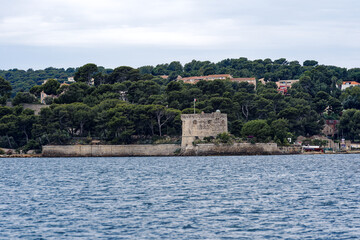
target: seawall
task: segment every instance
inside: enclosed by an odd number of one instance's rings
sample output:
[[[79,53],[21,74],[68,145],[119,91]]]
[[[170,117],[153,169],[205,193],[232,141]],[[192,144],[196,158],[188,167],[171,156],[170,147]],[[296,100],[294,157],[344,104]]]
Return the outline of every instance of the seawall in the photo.
[[[161,144],[157,145],[51,145],[43,146],[42,156],[47,157],[105,157],[128,156],[173,156],[178,149],[180,149],[180,145],[176,144]]]
[[[236,143],[231,145],[221,144],[218,145],[214,144],[200,144],[181,149],[180,144],[169,144],[147,145],[51,145],[43,146],[42,156],[47,157],[106,157],[129,156],[178,156],[176,155],[191,156],[226,155],[261,155],[284,154],[297,154],[301,153],[301,147],[297,148],[291,147],[278,147],[276,143],[258,143],[254,144],[248,143]]]
[[[192,146],[183,150],[181,155],[205,155],[203,156],[210,155],[262,155],[283,154],[287,153],[280,151],[276,143],[258,143],[254,144],[248,143],[235,143],[231,145],[221,144],[218,145],[210,143],[211,144],[197,144],[196,146]]]

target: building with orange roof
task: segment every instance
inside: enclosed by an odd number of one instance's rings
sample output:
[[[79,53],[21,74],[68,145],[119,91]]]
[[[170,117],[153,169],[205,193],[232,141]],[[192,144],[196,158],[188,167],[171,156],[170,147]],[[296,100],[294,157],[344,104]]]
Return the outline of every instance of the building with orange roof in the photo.
[[[286,93],[287,95],[288,89],[290,89],[293,84],[299,81],[298,79],[294,80],[281,80],[276,82],[278,92],[279,92],[285,95]]]
[[[239,82],[237,83],[243,82],[247,82],[256,86],[256,78],[234,78],[229,74],[216,74],[218,75],[199,76],[195,76],[182,78],[181,76],[178,76],[177,80],[179,81],[183,81],[185,83],[191,84],[195,84],[200,81],[202,80],[206,81],[221,80],[229,80],[232,82]]]
[[[353,81],[344,81],[341,86],[341,90],[345,90],[345,89],[350,87],[359,86],[360,84],[360,83]]]
[[[254,78],[235,78],[229,79],[233,82],[237,82],[239,83],[243,82],[246,82],[250,84],[253,84],[255,87],[256,89],[256,78],[252,77]]]
[[[180,80],[184,82],[184,83],[195,84],[199,81],[202,80],[206,81],[221,80],[232,79],[232,76],[229,74],[220,74],[216,75],[200,76],[195,76],[182,78],[180,75],[177,79],[178,80]]]

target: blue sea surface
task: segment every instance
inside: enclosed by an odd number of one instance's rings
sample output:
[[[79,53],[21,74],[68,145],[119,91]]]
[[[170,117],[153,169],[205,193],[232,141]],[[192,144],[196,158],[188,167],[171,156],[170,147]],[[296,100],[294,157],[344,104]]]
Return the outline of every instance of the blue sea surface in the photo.
[[[0,159],[0,239],[197,239],[360,239],[360,155],[291,155],[289,156],[238,156],[204,157],[155,157],[95,158],[17,158]]]

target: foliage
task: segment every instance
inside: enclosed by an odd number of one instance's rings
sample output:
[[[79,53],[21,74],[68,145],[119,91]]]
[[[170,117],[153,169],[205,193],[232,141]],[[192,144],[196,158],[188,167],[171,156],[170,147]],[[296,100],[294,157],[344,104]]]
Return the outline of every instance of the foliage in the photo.
[[[43,91],[48,95],[56,95],[58,90],[60,86],[60,84],[57,80],[53,79],[49,79],[49,81],[48,79],[44,85],[42,85],[42,87]]]
[[[258,142],[263,142],[267,140],[271,135],[271,129],[269,125],[267,124],[266,120],[253,120],[244,124],[243,128],[242,129],[242,135],[245,137],[255,138]]]
[[[28,92],[18,92],[14,98],[13,97],[12,103],[14,106],[18,105],[22,103],[35,103],[37,100],[35,96]]]
[[[340,130],[344,135],[345,138],[353,140],[359,140],[360,138],[360,110],[354,109],[349,109],[345,111],[344,112],[340,119],[340,127],[339,125]]]
[[[22,149],[23,152],[26,153],[30,150],[37,150],[38,153],[40,149],[41,151],[41,147],[40,143],[34,140],[29,140],[29,141]]]
[[[232,144],[234,139],[234,137],[230,134],[226,132],[222,132],[224,133],[221,133],[216,136],[216,140],[217,140],[221,143],[228,144]]]
[[[95,74],[96,72],[97,74],[98,69],[97,65],[90,63],[79,68],[76,72],[74,76],[74,80],[77,82],[83,82],[89,85],[91,85],[92,80]]]
[[[302,144],[305,145],[319,146],[321,147],[326,146],[328,142],[327,140],[315,139],[305,139]]]
[[[6,101],[10,96],[10,95],[12,88],[10,85],[10,83],[4,79],[5,78],[0,77],[0,104],[2,105],[6,103]]]
[[[40,146],[51,143],[64,144],[75,142],[77,138],[99,139],[106,143],[126,144],[139,142],[152,143],[158,139],[170,139],[181,134],[181,123],[180,114],[193,114],[195,98],[195,113],[209,113],[218,110],[228,114],[229,131],[237,137],[249,137],[250,142],[265,142],[272,141],[286,146],[288,137],[295,138],[300,135],[311,136],[320,133],[326,119],[340,119],[341,135],[348,139],[360,139],[358,122],[360,107],[360,87],[351,87],[342,92],[337,87],[345,80],[360,81],[360,68],[348,69],[332,66],[324,66],[313,60],[306,60],[302,65],[296,61],[288,61],[284,58],[274,60],[268,59],[249,60],[245,58],[226,59],[216,63],[194,60],[184,65],[175,61],[168,64],[141,67],[137,69],[126,66],[121,66],[114,69],[106,69],[93,64],[86,64],[80,68],[62,69],[48,68],[44,70],[16,70],[0,71],[0,92],[1,104],[10,96],[12,86],[16,95],[12,100],[14,105],[36,102],[42,91],[58,97],[44,100],[52,106],[42,109],[38,117],[19,106],[12,108],[0,107],[0,147],[16,148]],[[185,84],[181,81],[175,81],[178,75],[184,77],[210,74],[230,74],[234,77],[249,77],[264,78],[268,83],[262,84],[258,81],[257,87],[245,82],[239,83],[226,80],[200,81],[195,84]],[[300,79],[285,95],[279,94],[274,82],[280,79]],[[60,82],[65,82],[69,76],[74,76],[77,82],[60,87]],[[230,141],[225,134],[215,141]],[[205,139],[201,141],[212,141],[212,139]]]
[[[30,90],[33,86],[40,85],[47,79],[55,79],[59,81],[59,82],[63,82],[67,81],[67,78],[73,76],[76,70],[75,68],[69,68],[67,69],[50,67],[43,70],[35,70],[31,69],[25,70],[14,69],[6,70],[0,70],[0,77],[2,77],[10,83],[13,90],[13,95],[16,95],[17,92],[21,91],[25,92]]]

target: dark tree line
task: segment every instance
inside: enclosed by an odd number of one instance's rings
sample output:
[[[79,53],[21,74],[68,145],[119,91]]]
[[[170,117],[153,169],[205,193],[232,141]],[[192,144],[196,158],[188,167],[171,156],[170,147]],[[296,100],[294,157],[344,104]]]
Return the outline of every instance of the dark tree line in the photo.
[[[20,92],[12,99],[18,106],[14,108],[0,107],[0,147],[9,148],[39,148],[45,144],[69,144],[79,139],[98,139],[105,143],[121,144],[138,143],[150,143],[166,136],[181,136],[180,113],[193,113],[194,98],[197,98],[195,112],[213,112],[217,110],[228,114],[230,132],[237,137],[263,142],[274,141],[280,144],[287,144],[287,137],[310,136],[320,133],[326,119],[340,119],[341,137],[354,140],[360,139],[359,133],[360,119],[357,115],[360,110],[360,87],[349,88],[342,92],[338,87],[344,80],[356,80],[360,69],[346,69],[330,66],[319,65],[316,61],[306,61],[301,65],[295,62],[288,62],[284,59],[272,61],[268,59],[251,61],[244,58],[224,60],[218,63],[194,61],[183,66],[177,62],[159,65],[155,67],[148,66],[137,69],[124,66],[111,70],[91,64],[87,64],[77,69],[74,73],[76,82],[68,85],[61,86],[58,80],[49,80],[43,85],[33,85],[30,91]],[[212,73],[229,73],[236,77],[253,76],[260,78],[266,77],[269,81],[264,85],[258,82],[256,88],[252,84],[231,82],[227,80],[201,81],[193,85],[174,80],[178,76],[214,74]],[[19,104],[29,101],[29,95],[35,102],[41,91],[54,96],[49,107],[42,109],[39,115],[35,115],[31,110],[24,110]],[[294,84],[287,95],[278,94],[274,80],[284,77],[277,71],[284,71],[289,73],[286,78],[300,78],[299,82]],[[12,89],[9,83],[0,77],[0,95],[3,105],[10,95]],[[167,78],[160,77],[165,74],[170,76]]]

